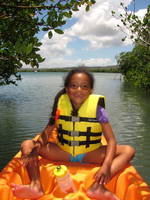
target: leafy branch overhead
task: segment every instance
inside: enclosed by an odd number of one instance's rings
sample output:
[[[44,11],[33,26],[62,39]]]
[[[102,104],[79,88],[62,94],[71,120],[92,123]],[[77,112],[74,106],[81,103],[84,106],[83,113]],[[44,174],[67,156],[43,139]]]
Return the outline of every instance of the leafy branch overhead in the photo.
[[[115,11],[112,11],[112,15],[120,19],[122,23],[122,25],[117,25],[121,30],[125,30],[122,27],[123,26],[124,27],[129,31],[127,32],[124,31],[126,35],[125,36],[122,40],[124,41],[127,37],[128,37],[134,41],[135,42],[145,46],[150,46],[150,5],[148,6],[147,11],[143,18],[138,17],[134,11],[128,11],[128,8],[123,5],[125,4],[122,3],[120,4],[123,9],[124,12],[122,13],[118,16],[116,15]]]
[[[23,65],[23,63],[31,65],[33,67],[39,67],[39,63],[45,61],[38,52],[42,44],[37,37],[37,34],[41,31],[48,32],[49,39],[51,39],[54,33],[63,34],[63,27],[67,22],[68,19],[72,17],[73,13],[79,11],[80,6],[86,6],[85,9],[87,12],[95,2],[95,0],[32,0],[15,0],[11,1],[5,0],[7,1],[0,2],[0,85],[9,84],[11,83],[16,84],[16,81],[21,79],[17,72]],[[14,75],[14,78],[11,76]]]

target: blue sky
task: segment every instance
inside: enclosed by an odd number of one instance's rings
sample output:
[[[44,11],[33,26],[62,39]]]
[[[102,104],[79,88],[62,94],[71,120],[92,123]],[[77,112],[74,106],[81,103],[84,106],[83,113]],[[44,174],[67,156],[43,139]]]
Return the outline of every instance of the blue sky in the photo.
[[[41,47],[40,54],[46,58],[44,62],[40,64],[40,68],[45,68],[68,67],[79,66],[83,65],[90,66],[105,66],[117,64],[115,57],[120,53],[126,51],[130,51],[132,48],[132,42],[129,38],[123,43],[121,39],[126,35],[118,29],[117,24],[120,24],[120,20],[119,20],[111,15],[111,11],[113,10],[119,15],[122,11],[120,6],[120,2],[123,2],[129,9],[133,9],[134,5],[132,0],[97,0],[95,5],[91,8],[89,12],[86,12],[83,6],[79,12],[75,12],[72,19],[70,19],[64,27],[64,34],[60,35],[55,33],[52,39],[48,39],[47,33],[40,33],[39,37],[43,44]],[[142,17],[145,14],[147,6],[150,4],[150,0],[135,0],[135,9],[138,15]]]

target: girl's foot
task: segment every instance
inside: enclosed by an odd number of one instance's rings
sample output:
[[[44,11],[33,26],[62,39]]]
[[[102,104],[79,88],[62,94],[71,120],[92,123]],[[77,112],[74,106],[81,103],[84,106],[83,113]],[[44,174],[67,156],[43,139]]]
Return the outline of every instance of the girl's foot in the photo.
[[[94,183],[87,191],[87,193],[88,197],[98,200],[104,200],[102,199],[109,200],[121,200],[111,192],[106,189],[103,185],[99,185],[98,183]]]
[[[26,199],[36,199],[42,197],[44,195],[43,191],[36,190],[38,189],[34,187],[33,187],[30,185],[23,185],[15,184],[11,184],[12,190],[14,195],[19,198]]]

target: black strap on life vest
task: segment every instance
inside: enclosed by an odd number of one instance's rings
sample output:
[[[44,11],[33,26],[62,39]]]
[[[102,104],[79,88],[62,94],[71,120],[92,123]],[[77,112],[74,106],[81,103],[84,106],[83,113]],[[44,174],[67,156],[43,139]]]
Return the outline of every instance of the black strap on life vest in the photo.
[[[87,142],[86,147],[87,149],[89,147],[89,143],[91,134],[91,127],[87,127],[87,129],[86,142]]]
[[[63,139],[63,134],[59,134],[59,130],[60,132],[64,129],[62,129],[62,124],[59,124],[58,131],[59,129],[58,134],[60,135],[58,135],[60,143],[63,145],[64,144]]]
[[[69,116],[61,115],[60,114],[59,119],[67,121],[78,122],[82,122],[80,121],[86,122],[90,122],[97,123],[98,122],[96,118],[81,117],[77,116]]]
[[[96,144],[101,142],[101,139],[94,140],[90,141],[78,141],[72,140],[74,141],[67,140],[63,138],[62,140],[60,137],[60,135],[58,135],[58,139],[61,144],[63,145],[64,144],[68,144],[70,146],[78,146],[83,145],[87,146],[88,143],[88,147],[90,144]]]
[[[87,133],[87,132],[77,131],[69,131],[62,129],[62,125],[61,128],[59,126],[58,130],[59,134],[63,134],[74,137],[77,136],[87,136]],[[92,132],[90,131],[89,133],[88,131],[88,135],[90,133],[90,136],[96,137],[97,136],[101,136],[102,134],[102,132]]]

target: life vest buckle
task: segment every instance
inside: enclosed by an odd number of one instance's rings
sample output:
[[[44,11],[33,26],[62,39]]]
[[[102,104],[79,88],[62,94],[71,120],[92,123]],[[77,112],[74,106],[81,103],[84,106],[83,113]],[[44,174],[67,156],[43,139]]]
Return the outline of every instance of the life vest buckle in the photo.
[[[77,131],[71,131],[71,134],[70,135],[74,137],[75,136],[79,136],[79,132]]]
[[[80,121],[80,117],[76,116],[72,116],[71,119],[72,122],[79,122]]]
[[[80,145],[79,141],[69,141],[69,146],[79,146]]]

